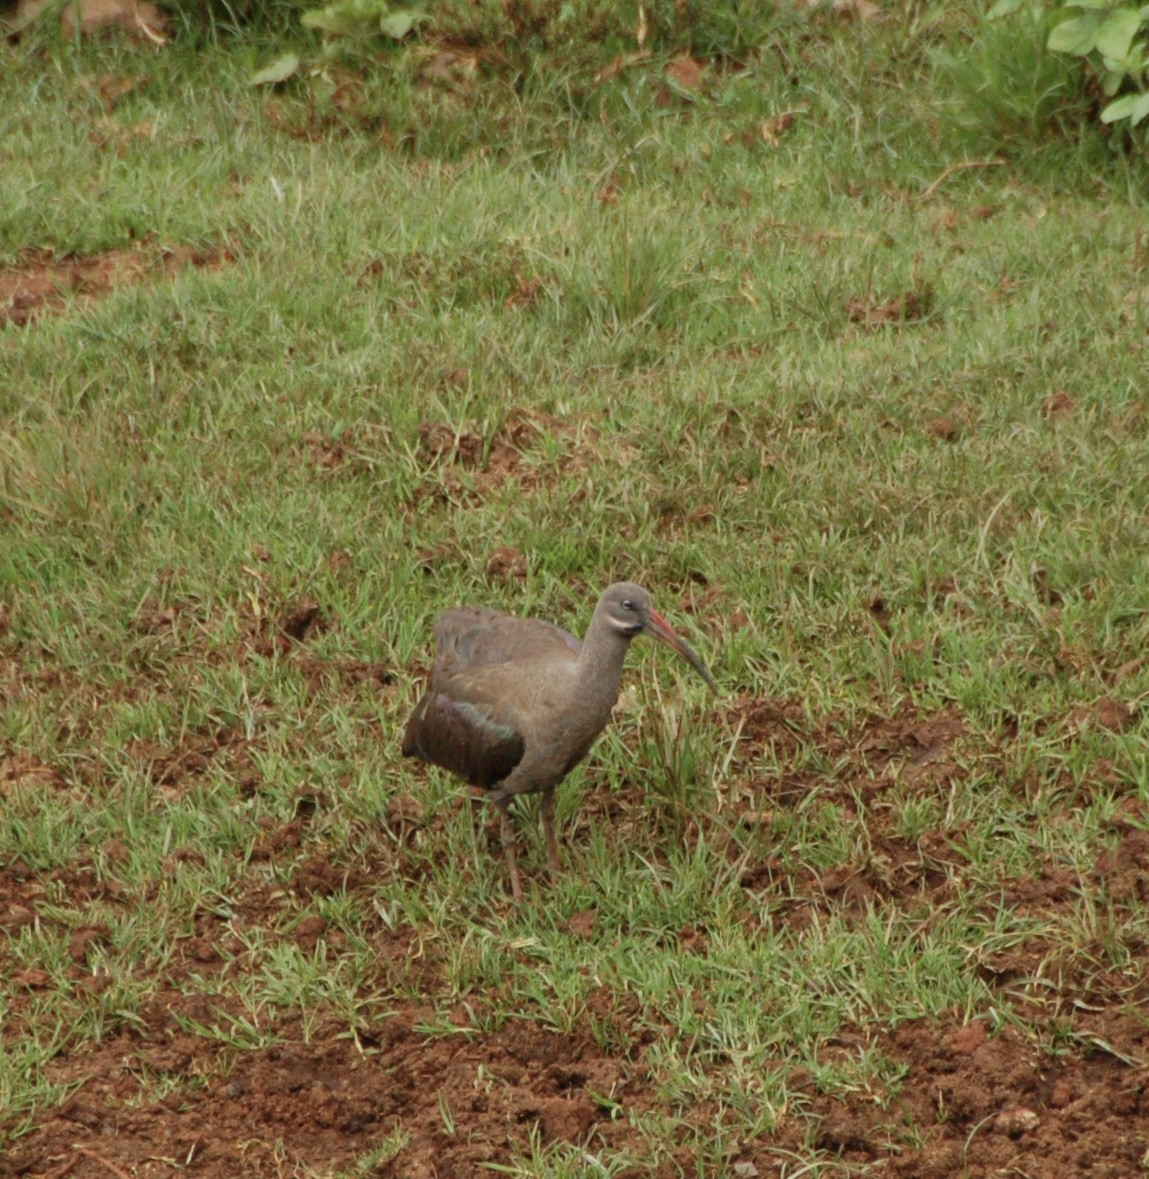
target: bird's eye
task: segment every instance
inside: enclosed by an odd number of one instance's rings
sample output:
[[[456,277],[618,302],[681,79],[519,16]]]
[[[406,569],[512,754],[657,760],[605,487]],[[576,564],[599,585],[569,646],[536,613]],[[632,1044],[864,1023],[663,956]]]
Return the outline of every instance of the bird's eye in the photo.
[[[635,609],[634,603],[629,599],[624,599],[622,602],[622,607],[624,610],[633,612]]]

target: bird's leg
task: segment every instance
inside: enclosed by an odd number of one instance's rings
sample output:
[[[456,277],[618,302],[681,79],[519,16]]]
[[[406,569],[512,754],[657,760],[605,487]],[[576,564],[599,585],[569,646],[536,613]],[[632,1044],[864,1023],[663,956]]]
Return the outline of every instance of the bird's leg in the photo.
[[[560,866],[554,829],[555,797],[553,789],[543,792],[541,803],[541,818],[544,835],[548,868],[552,880],[560,874]]]
[[[500,826],[505,858],[511,883],[513,897],[516,902],[522,902],[523,892],[517,864],[517,848],[515,835],[508,809],[510,797],[501,797],[494,800],[500,812]]]

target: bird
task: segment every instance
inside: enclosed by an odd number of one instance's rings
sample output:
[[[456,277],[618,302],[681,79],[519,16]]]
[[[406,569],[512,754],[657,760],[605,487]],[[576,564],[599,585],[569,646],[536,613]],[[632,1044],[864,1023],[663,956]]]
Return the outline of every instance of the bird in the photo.
[[[684,658],[716,694],[718,687],[703,662],[655,609],[649,592],[635,583],[621,582],[610,585],[601,595],[583,640],[548,622],[476,607],[451,608],[438,616],[433,629],[436,651],[426,688],[405,726],[401,754],[441,767],[486,794],[499,811],[501,835],[513,898],[521,902],[523,893],[517,862],[517,846],[508,810],[510,801],[519,794],[542,793],[541,816],[549,872],[553,880],[560,870],[554,830],[555,788],[585,757],[608,722],[620,692],[623,662],[631,640],[644,633],[668,646]]]

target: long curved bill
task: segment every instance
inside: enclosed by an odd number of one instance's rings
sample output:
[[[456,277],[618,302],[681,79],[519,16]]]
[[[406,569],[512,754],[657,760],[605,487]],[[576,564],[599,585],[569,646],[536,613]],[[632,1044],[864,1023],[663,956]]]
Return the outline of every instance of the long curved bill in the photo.
[[[703,679],[714,694],[718,695],[718,688],[712,676],[700,658],[674,630],[666,620],[656,611],[651,608],[648,634],[668,646],[686,660],[690,665]]]

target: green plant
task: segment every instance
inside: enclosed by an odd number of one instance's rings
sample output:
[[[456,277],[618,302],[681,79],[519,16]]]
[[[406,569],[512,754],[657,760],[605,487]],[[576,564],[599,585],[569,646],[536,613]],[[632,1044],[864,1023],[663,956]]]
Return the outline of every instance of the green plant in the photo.
[[[357,56],[377,57],[398,45],[426,18],[423,14],[405,9],[396,9],[384,0],[337,0],[320,8],[313,8],[303,12],[300,19],[303,26],[321,33],[323,37],[323,60],[315,65],[317,71],[322,69],[322,63]],[[254,74],[250,80],[252,85],[278,85],[298,73],[302,63],[298,54],[287,52]]]
[[[968,121],[983,133],[993,148],[1005,143],[1030,143],[1051,133],[1060,133],[1085,118],[1087,106],[1080,72],[1074,61],[1047,48],[1050,20],[1044,4],[1038,0],[1009,5],[1011,20],[997,19],[1008,14],[1001,6],[990,11],[990,19],[978,23],[969,45],[956,54],[943,54],[949,74],[968,114]]]
[[[544,72],[553,72],[553,63],[561,58],[564,71],[590,78],[619,56],[687,52],[705,59],[747,60],[766,43],[779,24],[774,5],[757,0],[727,0],[719,5],[699,0],[648,0],[644,3],[617,4],[612,0],[584,0],[561,4],[551,0],[522,0],[510,5],[497,0],[441,0],[429,14],[416,5],[397,6],[384,0],[338,0],[305,10],[300,17],[303,27],[322,33],[326,57],[379,56],[407,38],[418,26],[432,22],[438,42],[487,53],[484,64],[510,74],[531,74],[543,59],[549,63]],[[288,54],[255,76],[253,82],[274,84],[285,80],[298,70],[298,62]]]
[[[1149,116],[1149,5],[1132,5],[1113,0],[1075,0],[1050,14],[1047,47],[1051,52],[1084,59],[1098,78],[1102,93],[1111,100],[1100,113],[1101,122],[1108,124],[1127,122],[1133,128]],[[989,13],[991,19],[1012,14],[1023,8],[1043,13],[1045,7],[1030,0],[1000,0]]]
[[[381,41],[390,42],[401,41],[424,16],[409,10],[395,8],[384,0],[338,0],[321,8],[311,9],[302,14],[301,21],[304,26],[322,32],[326,38],[349,38],[361,45],[374,45]]]

